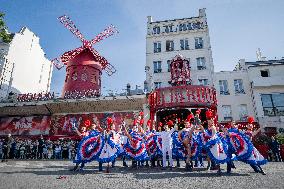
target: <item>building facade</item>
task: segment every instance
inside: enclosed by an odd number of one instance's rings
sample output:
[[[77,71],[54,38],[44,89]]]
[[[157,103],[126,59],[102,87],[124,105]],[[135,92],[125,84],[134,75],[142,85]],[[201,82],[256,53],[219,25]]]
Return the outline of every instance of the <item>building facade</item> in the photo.
[[[180,55],[189,61],[191,69],[191,84],[196,85],[204,85],[213,86],[213,74],[214,72],[213,63],[209,33],[206,16],[205,9],[200,9],[198,17],[159,21],[153,21],[152,17],[148,15],[146,43],[146,64],[145,68],[146,74],[145,88],[148,92],[158,88],[170,86],[170,62],[176,55]]]
[[[219,121],[238,120],[245,120],[245,117],[249,115],[255,117],[256,121],[258,121],[261,127],[265,129],[275,129],[275,133],[280,128],[284,129],[284,59],[276,60],[267,60],[263,59],[253,62],[248,62],[243,59],[241,59],[236,66],[234,71],[217,72],[215,75],[214,84],[217,90],[218,109]]]
[[[254,114],[253,107],[251,97],[252,94],[247,72],[246,70],[240,70],[238,71],[226,71],[216,72],[214,75],[214,85],[216,89],[218,105],[218,115],[219,121],[232,121],[230,120],[239,121],[246,121],[248,115],[255,116],[255,112]]]
[[[17,93],[32,93],[49,92],[53,67],[52,63],[45,57],[45,54],[39,43],[39,37],[37,36],[31,31],[27,27],[23,27],[18,33],[13,34],[13,40],[8,44],[0,41],[0,99],[5,100],[10,92]]]

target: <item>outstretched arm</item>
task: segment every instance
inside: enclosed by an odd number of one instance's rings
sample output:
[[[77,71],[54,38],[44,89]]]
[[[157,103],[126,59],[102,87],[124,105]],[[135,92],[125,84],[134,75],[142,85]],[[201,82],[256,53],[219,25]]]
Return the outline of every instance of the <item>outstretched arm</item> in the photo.
[[[211,127],[212,132],[212,136],[215,136],[217,132],[216,127],[214,126]]]
[[[172,134],[176,129],[173,127],[169,132]]]
[[[260,128],[258,129],[252,133],[252,137],[254,137],[262,130]]]
[[[128,139],[131,140],[132,138],[128,131],[129,130],[127,130],[125,125],[122,126],[124,127],[122,127],[124,131],[125,135],[125,137],[126,135]]]

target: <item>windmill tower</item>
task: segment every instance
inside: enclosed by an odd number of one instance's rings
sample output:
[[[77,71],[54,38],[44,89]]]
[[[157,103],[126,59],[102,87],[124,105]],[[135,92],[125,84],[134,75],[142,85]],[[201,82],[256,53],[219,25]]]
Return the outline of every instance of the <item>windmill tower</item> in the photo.
[[[83,43],[82,46],[70,51],[65,52],[61,57],[51,60],[57,69],[61,69],[65,64],[66,68],[66,74],[64,86],[62,92],[62,96],[64,96],[66,92],[85,92],[91,90],[95,92],[96,96],[100,96],[101,86],[101,78],[102,70],[105,70],[109,76],[116,72],[115,68],[103,57],[99,55],[99,53],[91,46],[96,43],[118,32],[115,27],[111,25],[102,32],[98,34],[95,38],[89,41],[84,38],[84,37],[69,17],[65,15],[58,18],[60,22],[78,38]]]

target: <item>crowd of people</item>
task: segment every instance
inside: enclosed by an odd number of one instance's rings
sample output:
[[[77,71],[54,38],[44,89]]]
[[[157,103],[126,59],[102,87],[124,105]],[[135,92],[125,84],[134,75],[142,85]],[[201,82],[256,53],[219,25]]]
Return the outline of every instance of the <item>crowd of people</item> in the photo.
[[[74,140],[66,139],[60,139],[52,141],[48,139],[45,141],[42,135],[39,139],[33,139],[35,140],[29,139],[15,138],[10,135],[5,139],[0,139],[0,160],[5,161],[8,159],[66,159],[71,160],[75,158],[76,150],[77,144],[78,146],[78,141]]]
[[[84,127],[80,127],[74,123],[73,130],[81,137],[81,141],[70,140],[70,139],[51,141],[52,140],[44,140],[43,135],[37,140],[14,138],[10,135],[4,140],[0,140],[0,157],[5,161],[8,159],[67,159],[72,160],[76,164],[73,170],[83,170],[85,164],[92,161],[99,161],[99,171],[103,170],[102,163],[110,163],[113,168],[117,157],[121,157],[123,161],[123,166],[128,166],[126,159],[132,160],[132,166],[138,168],[142,166],[159,166],[163,168],[169,167],[173,167],[173,159],[176,159],[176,166],[180,168],[180,161],[185,161],[186,165],[186,170],[192,171],[193,167],[199,166],[204,167],[203,161],[206,159],[208,163],[207,168],[221,173],[220,164],[227,164],[227,172],[230,173],[232,168],[235,168],[233,161],[237,160],[249,164],[255,172],[266,174],[260,166],[268,162],[258,151],[252,143],[252,139],[260,130],[253,131],[252,120],[248,119],[248,124],[246,130],[241,130],[232,122],[224,127],[218,127],[214,122],[214,117],[211,111],[206,112],[206,121],[202,123],[199,118],[200,110],[197,110],[194,116],[191,112],[183,122],[184,129],[179,128],[177,119],[157,124],[149,120],[145,131],[142,127],[143,123],[143,114],[134,120],[133,124],[127,125],[124,121],[117,131],[111,118],[106,119],[106,128],[102,129],[99,123],[94,123],[86,122]],[[281,161],[278,142],[272,137],[271,148],[275,156],[275,161]]]

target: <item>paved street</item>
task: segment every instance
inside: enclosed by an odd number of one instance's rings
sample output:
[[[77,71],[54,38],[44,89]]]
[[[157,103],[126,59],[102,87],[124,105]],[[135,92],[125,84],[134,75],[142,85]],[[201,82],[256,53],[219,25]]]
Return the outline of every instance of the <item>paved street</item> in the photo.
[[[284,188],[284,163],[277,163],[273,162],[263,167],[268,174],[265,176],[254,173],[250,167],[242,163],[236,162],[237,170],[233,170],[233,173],[229,175],[224,173],[220,177],[213,171],[195,171],[191,173],[187,173],[183,168],[175,168],[172,170],[162,170],[159,168],[142,168],[138,170],[130,168],[125,168],[121,167],[121,162],[117,162],[117,167],[112,169],[110,173],[98,172],[98,164],[95,162],[87,165],[85,170],[80,172],[69,172],[73,165],[70,161],[9,161],[11,162],[0,163],[0,189],[20,189],[47,188],[51,189],[72,188],[143,188],[228,188],[252,188],[256,189],[265,188]],[[61,175],[63,178],[59,179]]]

